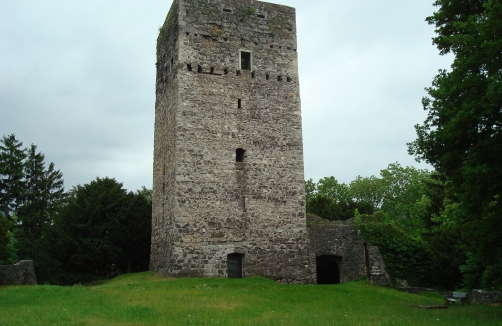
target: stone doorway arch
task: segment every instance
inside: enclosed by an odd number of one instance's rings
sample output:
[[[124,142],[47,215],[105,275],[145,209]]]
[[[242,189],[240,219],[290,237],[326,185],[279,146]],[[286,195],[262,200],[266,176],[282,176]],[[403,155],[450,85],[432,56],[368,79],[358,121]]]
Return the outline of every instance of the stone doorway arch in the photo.
[[[317,256],[316,259],[317,284],[337,284],[341,283],[341,279],[340,274],[341,269],[342,257],[334,255],[323,255],[321,256]]]

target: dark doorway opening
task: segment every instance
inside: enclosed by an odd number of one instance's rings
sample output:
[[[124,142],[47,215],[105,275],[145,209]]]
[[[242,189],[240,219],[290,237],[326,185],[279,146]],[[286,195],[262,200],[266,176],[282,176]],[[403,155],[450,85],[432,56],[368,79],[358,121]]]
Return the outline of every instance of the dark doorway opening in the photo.
[[[331,255],[327,255],[321,256],[316,257],[317,281],[318,284],[340,284],[340,270],[339,263],[341,263],[342,257]]]
[[[243,265],[243,259],[244,255],[235,253],[233,254],[228,254],[227,256],[228,278],[243,278],[243,273],[242,269]]]

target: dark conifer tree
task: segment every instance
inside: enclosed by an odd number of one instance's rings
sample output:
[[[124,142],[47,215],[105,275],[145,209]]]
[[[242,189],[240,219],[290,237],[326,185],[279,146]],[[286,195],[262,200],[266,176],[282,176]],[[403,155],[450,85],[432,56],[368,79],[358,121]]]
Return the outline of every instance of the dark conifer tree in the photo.
[[[3,136],[3,138],[0,142],[0,209],[4,214],[5,217],[12,221],[24,199],[25,195],[24,162],[26,155],[21,142],[16,139],[14,134],[7,136]]]

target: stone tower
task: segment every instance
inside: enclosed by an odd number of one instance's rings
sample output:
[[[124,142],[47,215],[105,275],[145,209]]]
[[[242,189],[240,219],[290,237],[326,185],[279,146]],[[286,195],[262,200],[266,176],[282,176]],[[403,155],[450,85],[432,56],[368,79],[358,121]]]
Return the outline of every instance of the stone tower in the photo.
[[[151,269],[167,276],[207,276],[236,277],[260,275],[284,282],[315,282],[315,257],[309,251],[305,211],[302,133],[296,35],[295,8],[251,0],[174,0],[157,40],[157,69],[156,92]]]

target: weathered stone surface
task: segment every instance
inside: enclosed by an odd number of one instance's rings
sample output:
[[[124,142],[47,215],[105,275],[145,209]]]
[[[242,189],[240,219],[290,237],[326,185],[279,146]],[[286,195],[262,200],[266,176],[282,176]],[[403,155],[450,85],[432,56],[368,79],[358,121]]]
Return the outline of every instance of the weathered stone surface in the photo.
[[[33,261],[26,260],[24,261],[20,261],[13,265],[0,265],[0,285],[36,285],[36,278],[34,266]]]
[[[364,248],[366,243],[368,252],[370,272],[370,280],[376,285],[387,286],[391,284],[390,279],[386,271],[384,261],[377,247],[370,244],[360,235],[355,226],[353,218],[346,221],[335,221],[331,222],[309,214],[308,219],[308,229],[311,251],[317,257],[330,255],[340,257],[340,279],[341,283],[356,280],[366,275],[365,259]]]
[[[302,128],[297,57],[295,9],[289,7],[249,0],[175,0],[159,35],[157,49],[156,113],[155,117],[153,207],[151,269],[168,276],[227,276],[227,254],[243,254],[243,276],[262,275],[283,282],[315,283],[315,258],[310,251],[306,225],[303,162]],[[251,53],[250,70],[242,69],[241,51]],[[238,149],[245,151],[240,163]]]
[[[471,303],[482,304],[502,303],[502,292],[498,291],[473,290],[471,294]]]

